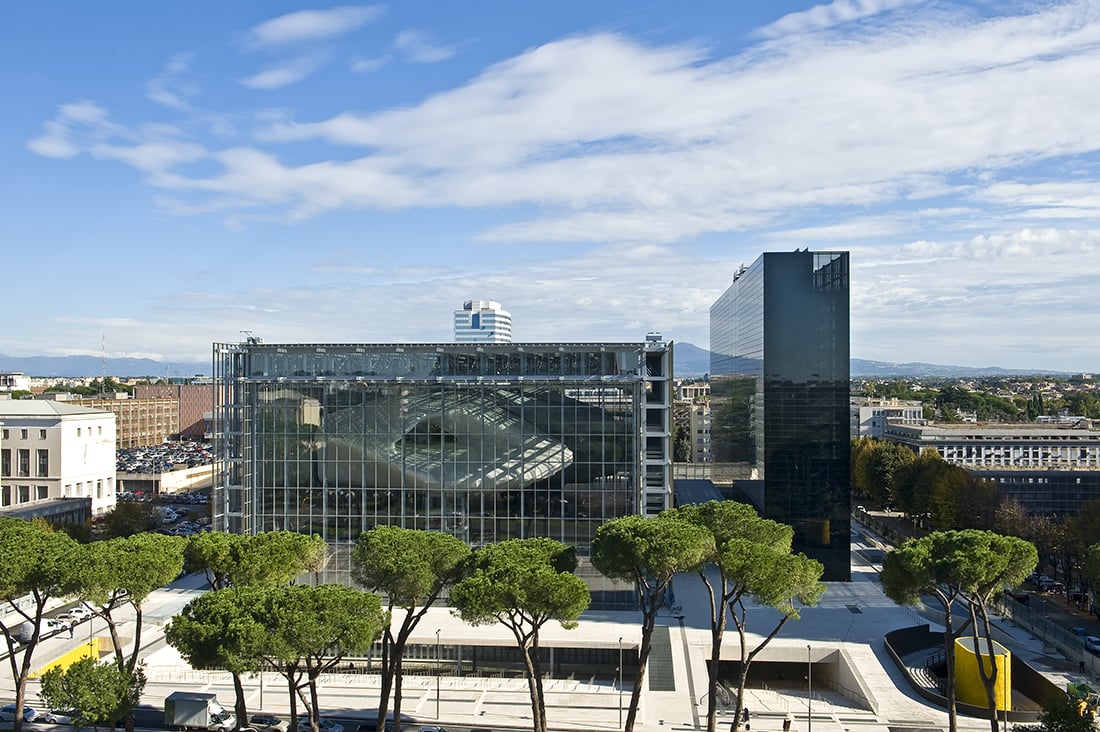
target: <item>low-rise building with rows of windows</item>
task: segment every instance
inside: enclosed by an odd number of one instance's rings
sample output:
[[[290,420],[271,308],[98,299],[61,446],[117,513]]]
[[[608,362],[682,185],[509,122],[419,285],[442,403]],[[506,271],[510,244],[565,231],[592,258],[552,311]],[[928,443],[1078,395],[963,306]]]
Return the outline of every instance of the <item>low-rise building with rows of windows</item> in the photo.
[[[998,487],[1002,497],[1015,499],[1031,512],[1042,514],[1073,515],[1086,502],[1100,498],[1100,431],[1074,425],[1044,424],[939,424],[909,425],[890,421],[884,431],[884,438],[908,446],[918,453],[932,448],[947,462],[964,468],[977,477],[993,481]]]
[[[25,518],[44,517],[56,523],[79,523],[93,515],[105,513],[115,506],[115,459],[116,417],[109,411],[92,409],[62,402],[23,399],[0,401],[0,512]]]

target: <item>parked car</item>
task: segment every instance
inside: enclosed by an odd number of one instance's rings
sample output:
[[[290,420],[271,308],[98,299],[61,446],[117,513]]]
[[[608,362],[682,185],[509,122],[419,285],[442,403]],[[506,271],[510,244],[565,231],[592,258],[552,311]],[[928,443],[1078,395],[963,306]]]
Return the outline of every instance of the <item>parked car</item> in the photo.
[[[358,725],[357,732],[380,732],[377,721],[367,721]],[[392,723],[388,720],[382,732],[392,732]]]
[[[13,722],[16,717],[16,706],[13,702],[0,707],[0,722]],[[37,710],[27,705],[23,705],[23,720],[26,722],[32,722],[38,715]]]
[[[57,617],[60,618],[68,619],[74,622],[79,622],[87,619],[95,615],[90,609],[83,605],[77,605],[67,609]]]
[[[62,724],[69,725],[74,723],[74,718],[78,715],[77,710],[68,709],[62,710],[49,710],[44,716],[45,722],[52,724]]]
[[[449,732],[446,728],[436,725],[428,725],[426,726],[422,726],[419,728],[419,732]]]
[[[289,722],[277,716],[268,714],[257,714],[250,717],[249,722],[250,726],[259,732],[287,732],[289,726]]]
[[[42,634],[55,633],[69,630],[72,623],[65,619],[61,618],[50,619],[45,617],[42,621]]]
[[[327,718],[320,718],[318,721],[318,729],[322,732],[343,732],[344,728],[342,724]],[[308,718],[301,718],[298,724],[298,732],[311,732],[311,726]]]

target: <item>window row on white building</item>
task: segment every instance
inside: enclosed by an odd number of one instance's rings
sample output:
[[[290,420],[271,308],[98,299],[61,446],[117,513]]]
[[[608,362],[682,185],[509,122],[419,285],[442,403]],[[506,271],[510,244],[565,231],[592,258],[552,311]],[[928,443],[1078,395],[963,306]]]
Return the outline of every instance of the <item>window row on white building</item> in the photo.
[[[110,510],[115,504],[116,434],[116,416],[112,413],[59,402],[36,400],[0,400],[0,511],[20,510],[58,499],[71,498],[89,499],[93,516]]]

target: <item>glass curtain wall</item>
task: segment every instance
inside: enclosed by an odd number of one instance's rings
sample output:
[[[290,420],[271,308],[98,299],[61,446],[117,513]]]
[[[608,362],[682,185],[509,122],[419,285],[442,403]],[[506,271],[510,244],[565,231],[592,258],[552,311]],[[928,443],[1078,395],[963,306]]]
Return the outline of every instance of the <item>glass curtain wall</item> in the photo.
[[[282,529],[320,535],[331,545],[353,542],[361,532],[379,524],[447,532],[475,546],[517,537],[552,536],[585,551],[599,526],[609,519],[637,512],[642,454],[639,406],[645,403],[640,346],[633,344],[619,348],[495,347],[436,348],[430,347],[226,347],[218,395],[226,400],[216,412],[224,501],[222,527],[248,533]],[[346,561],[347,551],[334,551],[336,564]]]

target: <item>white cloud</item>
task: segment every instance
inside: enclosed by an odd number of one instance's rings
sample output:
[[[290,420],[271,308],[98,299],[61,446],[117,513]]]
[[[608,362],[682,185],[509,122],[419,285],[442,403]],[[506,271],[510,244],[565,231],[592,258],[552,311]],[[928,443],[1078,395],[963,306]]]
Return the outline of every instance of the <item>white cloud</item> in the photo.
[[[482,269],[414,268],[415,245],[382,244],[395,260],[392,269],[372,258],[348,256],[363,268],[336,268],[329,250],[311,271],[326,281],[277,291],[253,291],[183,308],[214,331],[246,320],[272,339],[421,340],[447,338],[450,311],[462,300],[490,292],[540,339],[639,336],[651,327],[704,346],[706,309],[740,262],[750,262],[762,248],[826,247],[852,250],[854,354],[863,358],[948,361],[971,345],[977,331],[1006,339],[1014,332],[1043,334],[1044,348],[1086,364],[1082,333],[1095,330],[1095,282],[1100,280],[1100,200],[1093,171],[1100,152],[1100,98],[1084,92],[1100,63],[1100,8],[1087,1],[1035,6],[1024,14],[995,18],[887,2],[842,3],[771,26],[772,38],[726,59],[694,44],[651,46],[620,34],[598,33],[547,42],[490,66],[463,83],[398,107],[362,113],[361,98],[313,121],[290,109],[253,116],[260,128],[253,139],[219,148],[141,126],[122,128],[89,101],[65,106],[28,145],[39,154],[109,156],[141,171],[173,213],[217,213],[232,226],[257,228],[340,210],[396,211],[473,210],[455,246],[487,251]],[[391,331],[364,333],[357,315],[397,301],[404,303]],[[1022,344],[1011,366],[1041,365],[1045,353],[1027,353]],[[293,77],[293,64],[269,67],[271,88]],[[277,308],[310,314],[309,323],[265,313]],[[546,310],[568,313],[560,324],[536,323]],[[506,246],[528,242],[559,244],[554,247]],[[364,73],[381,59],[360,58]]]
[[[252,76],[240,80],[241,84],[249,88],[267,90],[282,88],[299,82],[311,75],[323,65],[325,58],[317,54],[290,59],[269,67]]]
[[[71,158],[79,154],[80,149],[72,140],[67,126],[56,120],[44,122],[44,133],[38,137],[34,138],[26,144],[29,150],[45,157],[58,158]]]
[[[600,33],[546,43],[490,67],[467,83],[407,107],[366,114],[345,112],[321,121],[296,123],[286,115],[264,122],[251,153],[243,148],[217,157],[226,167],[209,177],[178,180],[179,190],[213,197],[292,220],[339,208],[535,206],[529,218],[493,226],[480,235],[490,241],[667,241],[769,225],[810,235],[822,225],[800,220],[803,214],[833,212],[834,228],[871,206],[908,208],[917,199],[934,209],[940,197],[963,194],[982,207],[1008,207],[1000,178],[1012,173],[1026,186],[1028,166],[1045,159],[1100,150],[1100,98],[1079,92],[1099,60],[1100,28],[1088,3],[1070,3],[1019,17],[901,20],[836,44],[825,31],[723,60],[696,45],[649,47],[620,35]],[[276,155],[273,143],[315,140],[362,150],[358,158],[320,156],[291,165]],[[302,80],[323,61],[307,55],[267,69],[241,83],[269,90]],[[890,2],[830,6],[834,15],[889,12]],[[63,135],[47,134],[36,146],[67,153]],[[863,222],[864,235],[891,233],[880,212],[877,223]],[[971,227],[976,217],[955,205],[957,227]],[[1078,218],[1090,215],[1091,203],[1060,212]],[[1054,207],[1033,206],[1034,219],[1053,216]]]
[[[791,34],[807,33],[832,28],[837,25],[870,17],[901,6],[912,4],[919,0],[834,0],[834,2],[815,6],[807,10],[788,14],[758,31],[759,35],[766,37],[776,37]]]
[[[147,82],[146,87],[146,94],[147,98],[163,106],[180,111],[186,111],[190,109],[188,98],[198,93],[198,88],[195,83],[185,78],[192,59],[191,54],[177,54],[169,60],[162,72]]]
[[[364,6],[339,6],[321,10],[306,10],[289,13],[261,23],[251,29],[248,34],[249,44],[254,47],[271,47],[325,39],[348,33],[382,16],[386,9],[384,5],[368,5]]]
[[[435,63],[452,57],[456,52],[456,48],[437,44],[429,33],[416,29],[407,29],[397,34],[392,45],[407,61],[415,63]]]
[[[144,141],[138,144],[122,145],[99,143],[92,146],[89,151],[94,157],[119,160],[145,173],[157,176],[174,167],[199,160],[206,156],[206,150],[200,145],[182,141],[165,139]],[[176,179],[171,175],[160,179],[162,185],[174,185]]]
[[[356,73],[371,73],[380,70],[386,66],[393,58],[387,54],[381,56],[372,58],[366,57],[357,57],[352,59],[350,63],[350,69]]]
[[[77,102],[65,104],[60,107],[59,117],[62,121],[89,124],[105,124],[108,116],[107,111],[95,103],[88,100],[82,100]]]
[[[106,110],[88,99],[62,105],[54,119],[45,122],[43,134],[27,142],[27,147],[33,152],[46,157],[61,158],[73,158],[85,149],[89,139],[101,139],[106,136],[119,133],[123,128],[110,122]]]

